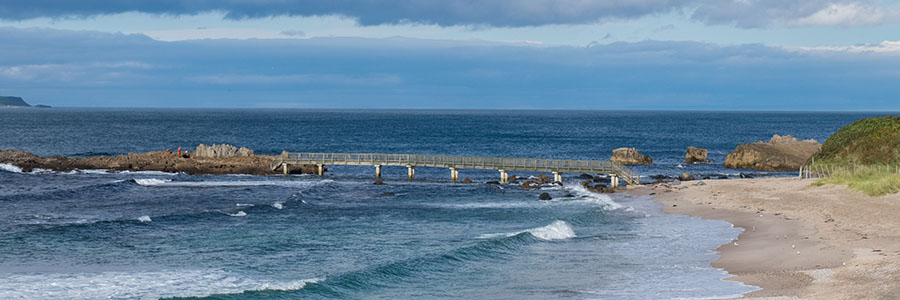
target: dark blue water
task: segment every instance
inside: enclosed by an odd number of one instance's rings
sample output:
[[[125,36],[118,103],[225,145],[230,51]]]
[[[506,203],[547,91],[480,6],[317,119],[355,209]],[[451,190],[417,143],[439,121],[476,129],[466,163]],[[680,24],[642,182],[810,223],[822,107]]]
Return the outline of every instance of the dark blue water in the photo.
[[[579,187],[577,178],[567,177],[566,186],[526,192],[513,185],[447,184],[448,170],[417,168],[417,181],[404,180],[406,169],[385,167],[386,186],[372,185],[372,167],[332,166],[326,176],[195,176],[180,174],[87,171],[23,173],[5,164],[0,171],[0,298],[53,299],[208,297],[219,299],[275,298],[280,299],[346,298],[351,299],[491,298],[508,299],[660,299],[734,296],[754,288],[723,280],[724,272],[708,267],[716,256],[711,250],[740,233],[727,223],[659,213],[658,205],[645,197],[593,194]],[[191,147],[200,143],[226,143],[253,148],[259,154],[276,154],[282,151],[444,154],[579,159],[608,159],[612,149],[629,145],[653,157],[657,165],[633,168],[643,175],[689,172],[697,174],[733,174],[742,171],[721,168],[725,155],[741,142],[766,140],[776,133],[821,140],[853,120],[882,114],[840,113],[436,111],[170,110],[0,110],[0,149],[21,149],[43,155],[87,156]],[[679,166],[687,146],[706,147],[717,164]],[[461,170],[461,175],[481,182],[499,177],[495,171]],[[555,200],[537,201],[540,192],[549,192]]]

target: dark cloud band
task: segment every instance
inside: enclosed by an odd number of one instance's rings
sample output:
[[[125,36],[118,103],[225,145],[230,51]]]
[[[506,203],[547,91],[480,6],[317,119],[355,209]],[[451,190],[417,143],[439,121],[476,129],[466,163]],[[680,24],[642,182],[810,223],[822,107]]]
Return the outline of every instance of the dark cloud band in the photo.
[[[610,19],[631,19],[656,14],[676,11],[687,13],[695,19],[710,23],[731,23],[744,27],[757,27],[786,22],[809,16],[833,4],[856,3],[868,5],[871,0],[756,0],[752,1],[730,0],[469,0],[212,0],[124,0],[118,1],[96,0],[30,0],[26,1],[3,1],[0,5],[0,19],[21,20],[43,17],[58,18],[63,17],[83,17],[130,12],[171,15],[189,15],[208,12],[223,12],[228,19],[259,18],[277,16],[309,16],[336,15],[352,18],[362,25],[415,23],[445,26],[461,25],[507,27],[538,26],[552,24],[581,24],[599,22]]]

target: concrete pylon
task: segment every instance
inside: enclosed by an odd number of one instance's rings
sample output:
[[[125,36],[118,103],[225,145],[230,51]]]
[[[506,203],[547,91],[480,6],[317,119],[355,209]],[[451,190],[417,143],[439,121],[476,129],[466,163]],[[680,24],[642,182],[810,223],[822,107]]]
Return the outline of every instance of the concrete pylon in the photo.
[[[552,172],[553,174],[553,181],[556,183],[561,183],[563,182],[562,177],[562,173],[560,172]]]
[[[286,163],[282,163],[283,175],[288,175],[289,173],[289,165]]]
[[[454,168],[450,168],[451,176],[451,180],[454,181],[458,181],[459,176],[458,169]]]
[[[324,176],[324,164],[317,164],[317,172],[318,176]]]
[[[408,169],[408,178],[410,179],[414,179],[415,175],[415,166],[409,165],[407,165]]]
[[[498,170],[500,173],[500,182],[503,183],[508,183],[508,178],[509,176],[507,171],[502,169]]]
[[[619,179],[617,175],[618,174],[610,174],[610,187],[613,188],[617,188],[619,185]]]
[[[375,165],[375,177],[377,178],[381,178],[381,173],[382,166],[380,165]]]

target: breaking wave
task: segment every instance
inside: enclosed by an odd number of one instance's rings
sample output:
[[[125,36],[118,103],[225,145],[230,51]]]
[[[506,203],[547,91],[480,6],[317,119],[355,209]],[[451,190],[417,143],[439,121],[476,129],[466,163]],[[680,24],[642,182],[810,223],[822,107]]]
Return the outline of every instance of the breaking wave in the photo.
[[[0,170],[8,172],[17,173],[22,173],[22,169],[19,167],[11,164],[5,163],[0,163]]]
[[[481,235],[479,238],[486,239],[500,237],[502,236],[511,237],[526,233],[530,234],[536,238],[547,241],[560,240],[572,238],[576,237],[574,231],[565,221],[558,220],[546,226],[534,228],[512,233],[490,234]]]

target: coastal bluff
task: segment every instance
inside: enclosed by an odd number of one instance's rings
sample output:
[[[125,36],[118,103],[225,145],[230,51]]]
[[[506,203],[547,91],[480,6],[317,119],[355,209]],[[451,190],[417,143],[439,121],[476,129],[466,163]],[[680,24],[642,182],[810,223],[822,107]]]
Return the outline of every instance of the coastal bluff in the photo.
[[[14,165],[21,168],[23,172],[30,172],[36,169],[42,169],[63,172],[76,170],[101,169],[113,171],[156,171],[176,173],[181,172],[192,175],[209,174],[215,175],[228,174],[270,175],[281,174],[281,170],[275,172],[271,167],[277,156],[265,155],[254,155],[252,151],[246,148],[240,148],[231,153],[232,148],[237,148],[229,145],[204,146],[198,148],[199,152],[192,151],[179,154],[170,150],[123,154],[116,156],[96,156],[80,158],[70,158],[62,156],[39,156],[29,152],[18,150],[0,150],[0,162]],[[317,169],[315,165],[295,165],[288,171],[292,173],[316,173]]]
[[[0,107],[32,107],[28,103],[24,101],[24,99],[20,97],[6,96],[0,96]]]
[[[753,169],[763,171],[794,171],[799,170],[802,165],[823,146],[815,140],[799,140],[790,135],[783,136],[776,134],[767,142],[759,141],[755,143],[743,143],[736,147],[734,151],[728,154],[724,163],[724,168],[742,168]]]

